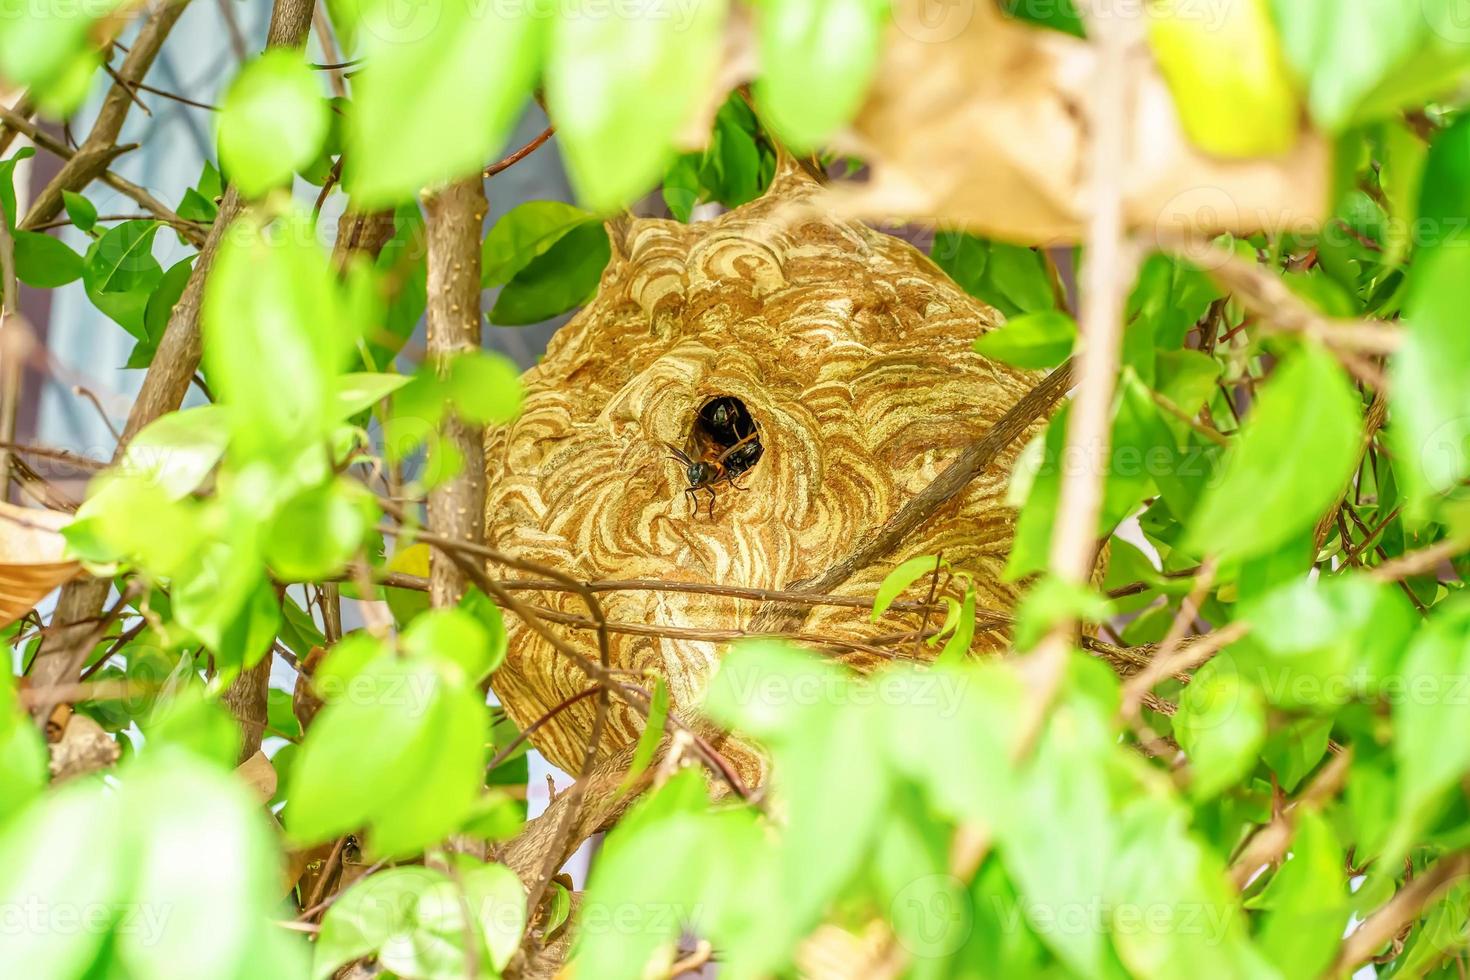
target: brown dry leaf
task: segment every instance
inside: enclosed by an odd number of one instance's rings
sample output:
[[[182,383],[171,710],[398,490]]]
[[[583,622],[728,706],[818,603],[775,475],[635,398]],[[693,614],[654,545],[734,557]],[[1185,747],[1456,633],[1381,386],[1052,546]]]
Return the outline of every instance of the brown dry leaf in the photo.
[[[76,576],[80,569],[79,562],[64,559],[65,541],[59,532],[73,517],[64,512],[22,507],[0,502],[0,626],[8,625],[22,616],[53,589]]]
[[[871,183],[833,186],[828,203],[851,216],[881,220],[927,221],[1029,245],[1079,242],[1088,213],[1083,162],[1087,90],[1094,76],[1095,53],[1086,41],[1029,26],[1002,17],[989,0],[939,6],[919,0],[900,0],[868,99],[845,138],[846,147],[871,163]],[[1146,47],[1139,45],[1129,62],[1133,97],[1125,206],[1130,226],[1161,239],[1193,234],[1314,228],[1326,213],[1330,182],[1330,146],[1320,135],[1303,128],[1293,149],[1281,158],[1233,160],[1212,157],[1192,145],[1186,137],[1167,86]]]
[[[260,750],[235,768],[236,775],[244,781],[257,795],[262,802],[268,802],[275,794],[277,787],[277,774],[271,762]]]

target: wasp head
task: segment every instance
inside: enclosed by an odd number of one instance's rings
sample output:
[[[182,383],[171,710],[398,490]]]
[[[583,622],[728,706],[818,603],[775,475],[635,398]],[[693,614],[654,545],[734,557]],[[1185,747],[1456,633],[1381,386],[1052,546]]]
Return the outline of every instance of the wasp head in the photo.
[[[686,474],[690,487],[696,487],[704,486],[714,479],[714,467],[709,463],[697,461],[690,463],[687,467]]]

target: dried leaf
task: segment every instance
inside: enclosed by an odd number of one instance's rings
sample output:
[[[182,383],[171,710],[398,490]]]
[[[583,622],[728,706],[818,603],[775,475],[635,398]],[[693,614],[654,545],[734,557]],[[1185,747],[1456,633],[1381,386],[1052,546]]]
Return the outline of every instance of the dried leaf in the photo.
[[[1010,241],[1041,245],[1075,242],[1081,239],[1088,212],[1084,161],[1086,111],[1096,54],[1086,41],[1004,19],[991,4],[964,5],[965,15],[925,20],[918,0],[905,0],[894,7],[895,22],[867,102],[854,120],[846,148],[865,159],[874,171],[870,183],[832,187],[831,203],[846,214],[870,219],[931,221]],[[1330,181],[1330,147],[1322,136],[1304,128],[1289,151],[1275,158],[1227,159],[1211,156],[1189,141],[1167,84],[1148,50],[1140,44],[1131,57],[1130,158],[1126,166],[1126,218],[1133,227],[1163,238],[1188,232],[1249,234],[1264,229],[1309,229],[1324,217]]]
[[[59,532],[71,519],[71,515],[63,512],[22,507],[0,502],[0,626],[7,625],[21,617],[54,588],[76,576],[80,568],[79,562],[64,559],[65,540]]]
[[[237,766],[235,772],[260,798],[261,802],[267,802],[273,798],[277,787],[277,774],[269,758],[261,751],[257,750],[249,759]]]

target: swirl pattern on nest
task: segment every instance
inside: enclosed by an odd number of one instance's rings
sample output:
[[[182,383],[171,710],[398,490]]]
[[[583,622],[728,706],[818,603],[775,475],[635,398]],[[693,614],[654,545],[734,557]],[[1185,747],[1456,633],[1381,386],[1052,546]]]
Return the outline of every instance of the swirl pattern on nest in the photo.
[[[614,252],[595,299],[555,336],[542,363],[525,373],[525,407],[518,421],[487,434],[487,539],[497,548],[585,579],[642,578],[779,588],[833,565],[939,473],[960,447],[980,436],[1035,383],[1034,376],[973,354],[972,340],[1001,320],[996,312],[966,295],[919,251],[898,239],[823,213],[810,203],[817,186],[792,166],[782,167],[766,196],[702,224],[638,218],[610,228]],[[896,554],[855,574],[837,592],[868,596],[898,560],[943,549],[946,559],[975,573],[982,606],[1010,607],[1016,588],[1001,581],[1014,519],[1001,500],[1019,442]],[[689,506],[683,468],[670,460],[664,444],[685,445],[701,404],[722,394],[741,399],[759,426],[764,453],[741,479],[745,493],[721,485],[713,519]],[[589,685],[579,670],[519,622],[510,621],[510,654],[491,682],[513,720],[523,727]],[[615,633],[610,640],[614,667],[662,674],[676,709],[696,706],[720,656],[718,643]],[[614,592],[601,595],[609,621],[705,629],[739,629],[756,613],[755,601],[682,593]],[[584,698],[541,728],[533,742],[554,764],[575,770],[596,709]],[[871,624],[862,608],[816,607],[802,630],[850,639],[915,629],[913,614]],[[606,736],[608,751],[637,740],[642,718],[614,699]],[[570,615],[587,612],[576,595],[544,593],[535,600]],[[873,654],[844,657],[860,670],[879,661]],[[982,632],[976,648],[1001,645],[1001,638]],[[589,631],[565,634],[590,651]]]

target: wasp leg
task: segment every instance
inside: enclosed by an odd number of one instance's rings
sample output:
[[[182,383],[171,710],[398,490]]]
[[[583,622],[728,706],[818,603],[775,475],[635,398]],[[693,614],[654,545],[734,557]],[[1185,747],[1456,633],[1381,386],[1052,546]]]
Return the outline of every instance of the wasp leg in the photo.
[[[710,494],[710,500],[708,510],[709,516],[712,520],[714,516],[713,512],[714,506],[717,496],[712,486],[706,486],[704,487]]]
[[[694,507],[693,513],[697,515],[699,503],[698,505],[697,488],[686,488],[684,492],[687,498],[692,499]]]

